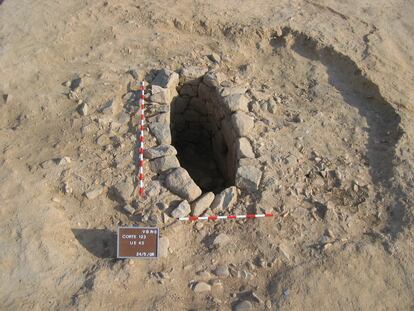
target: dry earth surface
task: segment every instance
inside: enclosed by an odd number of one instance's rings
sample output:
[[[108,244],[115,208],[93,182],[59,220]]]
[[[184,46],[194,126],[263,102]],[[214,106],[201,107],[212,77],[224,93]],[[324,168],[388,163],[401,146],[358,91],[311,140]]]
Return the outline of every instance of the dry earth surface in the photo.
[[[0,292],[0,310],[321,310],[414,310],[413,184],[414,112],[414,4],[407,0],[375,1],[335,0],[275,1],[122,0],[118,1],[0,0]],[[168,111],[171,104],[159,105],[148,97],[148,125],[170,123],[178,158],[205,192],[212,191],[216,194],[236,181],[237,188],[226,189],[233,200],[205,213],[276,213],[274,218],[235,221],[177,222],[171,215],[183,198],[167,186],[170,172],[177,166],[174,151],[164,163],[145,160],[146,197],[142,199],[132,192],[136,181],[138,81],[145,79],[148,92],[156,93],[154,78],[164,68],[179,73],[180,84],[170,90],[175,101],[199,101],[200,86],[209,81],[220,91],[244,95],[248,102],[244,114],[254,128],[241,121],[236,131],[245,130],[242,154],[231,155],[249,168],[244,180],[222,177],[210,151],[201,152],[197,143],[212,140],[211,131],[201,128],[205,136],[183,138],[177,124],[184,117],[186,127],[199,126],[210,114]],[[149,225],[161,227],[162,257],[156,260],[115,260],[115,231],[119,225]],[[148,148],[161,144],[156,129],[146,128]],[[186,81],[185,71],[195,74],[197,89]],[[236,168],[226,163],[229,174]]]

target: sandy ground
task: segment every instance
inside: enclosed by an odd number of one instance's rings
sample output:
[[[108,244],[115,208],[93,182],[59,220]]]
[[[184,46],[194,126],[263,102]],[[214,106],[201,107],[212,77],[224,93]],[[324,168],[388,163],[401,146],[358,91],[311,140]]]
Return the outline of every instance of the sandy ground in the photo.
[[[241,302],[255,310],[412,310],[414,306],[413,187],[414,139],[413,105],[414,95],[414,4],[410,1],[246,1],[129,1],[52,1],[4,0],[0,6],[0,172],[0,310],[124,310],[242,310]],[[111,97],[123,103],[134,79],[127,71],[135,69],[140,77],[150,80],[152,70],[166,68],[177,70],[188,65],[208,66],[222,71],[236,84],[247,87],[255,120],[253,147],[265,173],[258,194],[240,197],[241,211],[271,210],[280,216],[273,219],[196,224],[158,221],[162,236],[169,240],[168,255],[155,261],[114,259],[114,235],[117,225],[146,224],[144,217],[153,214],[162,217],[163,211],[155,211],[157,200],[167,204],[174,198],[168,194],[137,206],[141,219],[123,213],[108,191],[113,184],[135,173],[131,153],[135,149],[131,132],[121,135],[125,141],[122,151],[103,148],[95,140],[108,130],[97,110]],[[232,239],[228,245],[213,248],[210,241],[223,232]],[[82,84],[77,94],[71,95],[65,82],[81,76]],[[105,192],[94,200],[88,200],[83,193],[101,184]],[[194,291],[192,285],[200,280],[209,283],[212,290],[200,293]],[[270,98],[277,99],[277,112],[271,113],[261,106]],[[87,117],[78,113],[79,99],[91,107]],[[213,272],[219,264],[230,269],[229,276],[218,276]],[[207,57],[214,52],[222,58],[216,65]],[[71,163],[57,164],[49,160],[70,157]]]

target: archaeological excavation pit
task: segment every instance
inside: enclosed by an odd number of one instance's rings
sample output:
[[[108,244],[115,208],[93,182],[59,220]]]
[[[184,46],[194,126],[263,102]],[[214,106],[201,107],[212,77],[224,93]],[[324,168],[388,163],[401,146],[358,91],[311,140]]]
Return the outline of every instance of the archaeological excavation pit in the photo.
[[[204,192],[211,191],[217,193],[227,187],[235,184],[236,173],[240,158],[253,155],[250,144],[244,135],[248,135],[248,130],[253,127],[253,120],[247,115],[248,109],[248,100],[243,89],[231,88],[224,88],[219,85],[219,80],[215,73],[210,72],[201,76],[189,78],[184,71],[184,80],[177,88],[179,94],[171,104],[171,119],[170,124],[172,143],[178,151],[177,156],[182,167],[186,169],[193,179]],[[243,140],[248,144],[249,150],[243,150]]]

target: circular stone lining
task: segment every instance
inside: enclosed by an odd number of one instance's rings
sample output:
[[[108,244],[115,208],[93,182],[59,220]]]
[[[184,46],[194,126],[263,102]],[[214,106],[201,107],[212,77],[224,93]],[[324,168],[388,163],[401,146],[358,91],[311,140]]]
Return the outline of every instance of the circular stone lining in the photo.
[[[199,70],[191,69],[184,69],[178,89],[179,96],[174,99],[171,105],[171,126],[172,143],[177,149],[179,162],[187,171],[204,192],[212,191],[217,193],[225,188],[235,184],[237,167],[241,158],[254,157],[253,151],[247,136],[254,126],[253,118],[248,113],[248,99],[245,94],[246,89],[235,87],[222,87],[220,84],[225,78],[214,72],[209,72],[201,76],[195,77],[190,74]]]

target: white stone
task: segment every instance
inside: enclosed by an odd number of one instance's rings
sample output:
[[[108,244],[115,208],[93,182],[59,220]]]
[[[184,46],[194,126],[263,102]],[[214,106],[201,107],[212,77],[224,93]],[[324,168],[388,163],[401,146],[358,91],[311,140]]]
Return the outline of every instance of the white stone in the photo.
[[[198,199],[191,204],[193,212],[192,213],[193,216],[199,216],[203,213],[209,208],[215,197],[213,192],[208,192],[203,195]]]
[[[176,156],[164,156],[166,157],[161,157],[151,160],[149,164],[150,164],[150,169],[155,173],[159,173],[168,170],[168,169],[180,167],[180,164]]]
[[[255,156],[251,145],[249,141],[246,137],[242,137],[238,139],[237,144],[237,155],[238,159],[243,158],[254,158]]]
[[[177,155],[177,151],[173,146],[169,145],[160,145],[158,146],[153,148],[145,149],[144,152],[144,156],[146,159],[150,159],[150,160],[162,157]]]
[[[210,206],[212,210],[226,210],[230,208],[236,203],[237,199],[237,189],[234,185],[230,187],[225,189],[221,192],[215,196],[214,200]]]
[[[174,193],[187,200],[191,202],[199,197],[202,193],[201,189],[197,185],[192,179],[184,168],[179,167],[175,169],[167,175],[165,182],[167,188]]]
[[[183,200],[172,212],[171,215],[172,217],[177,218],[184,217],[190,214],[191,210],[191,208],[187,200]]]
[[[100,186],[98,187],[93,189],[86,192],[85,195],[88,199],[92,200],[96,198],[103,193],[104,189],[102,186]]]
[[[228,96],[227,96],[223,99],[226,109],[230,112],[242,111],[247,112],[249,111],[248,108],[249,99],[243,94],[233,94]]]
[[[89,107],[88,107],[87,103],[83,103],[78,106],[78,111],[80,115],[85,116],[88,114]]]
[[[193,291],[199,293],[203,292],[207,292],[211,291],[211,286],[208,284],[204,282],[199,282],[193,287]]]
[[[240,137],[249,135],[254,126],[254,122],[252,117],[251,117],[245,113],[241,112],[235,112],[231,117],[232,125],[237,135]]]

